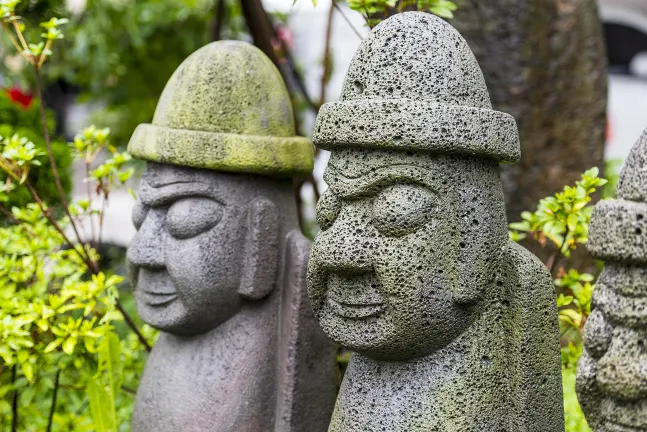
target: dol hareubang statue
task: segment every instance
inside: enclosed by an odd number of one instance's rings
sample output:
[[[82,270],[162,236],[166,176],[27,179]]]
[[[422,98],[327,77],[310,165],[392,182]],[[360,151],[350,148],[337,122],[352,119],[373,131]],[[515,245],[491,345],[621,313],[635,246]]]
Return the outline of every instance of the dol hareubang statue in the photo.
[[[324,431],[327,427],[335,395],[334,350],[315,322],[305,294],[305,280],[309,243],[299,232],[291,176],[311,172],[313,161],[313,146],[307,139],[294,136],[293,114],[288,94],[277,69],[258,49],[244,42],[215,42],[195,52],[180,65],[164,89],[152,123],[139,125],[132,138],[128,150],[135,156],[148,161],[132,220],[139,229],[127,253],[138,311],[143,320],[162,331],[150,355],[137,392],[133,422],[133,431],[303,432]]]
[[[647,350],[645,346],[647,329],[647,129],[629,154],[619,178],[617,189],[617,199],[600,201],[592,214],[587,249],[597,258],[605,260],[605,266],[598,279],[592,298],[593,310],[586,322],[584,329],[584,350],[578,364],[577,389],[580,402],[590,427],[596,432],[647,432]]]
[[[449,24],[432,15],[412,12],[396,15],[379,24],[361,44],[347,74],[340,101],[324,105],[318,116],[313,137],[316,145],[332,152],[324,177],[329,187],[318,204],[317,216],[322,229],[314,243],[309,264],[308,287],[312,306],[326,334],[355,352],[346,371],[329,430],[333,432],[387,431],[392,432],[434,431],[439,432],[560,432],[564,430],[556,306],[551,278],[546,268],[529,252],[508,240],[504,203],[498,164],[520,158],[516,126],[512,116],[492,110],[482,73],[466,42]]]

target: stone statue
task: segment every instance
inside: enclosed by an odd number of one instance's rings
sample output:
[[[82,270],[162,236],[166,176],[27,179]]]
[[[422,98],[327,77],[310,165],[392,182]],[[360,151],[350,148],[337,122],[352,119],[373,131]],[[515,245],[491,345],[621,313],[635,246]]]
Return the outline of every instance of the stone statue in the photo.
[[[514,162],[520,155],[516,125],[512,116],[492,110],[482,72],[463,38],[445,21],[425,13],[409,12],[392,16],[375,27],[356,52],[345,80],[341,101],[324,105],[316,120],[314,144],[332,152],[324,177],[329,186],[316,207],[321,230],[313,245],[308,274],[308,290],[313,309],[326,334],[354,352],[346,371],[329,430],[333,432],[455,432],[558,432],[564,431],[557,315],[551,278],[547,269],[528,251],[508,240],[503,192],[499,175],[499,162]]]
[[[294,123],[289,95],[276,68],[262,52],[246,42],[213,42],[194,53],[181,64],[164,89],[152,123],[138,126],[128,146],[131,154],[148,162],[132,219],[138,230],[127,252],[138,312],[144,321],[162,331],[150,355],[137,393],[132,426],[134,431],[287,432],[325,431],[333,408],[336,388],[333,347],[316,323],[307,299],[306,278],[309,244],[299,231],[291,176],[309,173],[313,165],[313,147],[309,140],[294,136]]]
[[[577,389],[580,402],[591,428],[596,432],[628,432],[647,431],[647,189],[647,129],[633,148],[621,173],[617,188],[617,199],[601,201],[597,204],[592,215],[587,246],[592,255],[605,261],[605,266],[596,284],[592,300],[593,310],[584,327],[584,350],[578,364]]]

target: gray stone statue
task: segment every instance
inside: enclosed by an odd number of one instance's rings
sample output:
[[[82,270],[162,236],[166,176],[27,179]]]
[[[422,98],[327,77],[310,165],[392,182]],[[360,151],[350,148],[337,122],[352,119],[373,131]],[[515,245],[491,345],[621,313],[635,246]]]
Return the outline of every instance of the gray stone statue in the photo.
[[[262,52],[245,42],[215,42],[195,52],[180,65],[164,89],[152,123],[139,125],[128,146],[134,156],[148,161],[132,218],[138,230],[127,252],[138,312],[144,321],[162,331],[148,359],[137,393],[132,426],[135,432],[185,431],[234,432],[313,432],[326,430],[333,407],[336,388],[333,347],[317,325],[308,302],[305,282],[310,243],[299,232],[291,177],[312,171],[313,147],[307,139],[294,136],[293,114],[289,96],[278,71]]]
[[[313,245],[308,272],[308,290],[315,314],[328,336],[354,352],[347,368],[329,430],[333,432],[455,432],[560,432],[564,430],[556,304],[550,273],[533,255],[508,239],[499,163],[516,161],[520,156],[516,125],[512,116],[492,110],[482,72],[463,38],[447,22],[429,14],[412,12],[396,15],[376,26],[358,49],[346,77],[340,101],[323,105],[316,121],[314,143],[332,152],[324,177],[329,186],[317,206],[317,218],[322,228]]]
[[[617,199],[601,201],[596,206],[592,215],[587,248],[596,257],[605,261],[605,266],[596,284],[592,300],[593,310],[584,327],[584,350],[578,364],[577,389],[580,402],[590,426],[596,432],[628,432],[647,431],[647,211],[647,129],[633,148],[621,173],[617,189]]]

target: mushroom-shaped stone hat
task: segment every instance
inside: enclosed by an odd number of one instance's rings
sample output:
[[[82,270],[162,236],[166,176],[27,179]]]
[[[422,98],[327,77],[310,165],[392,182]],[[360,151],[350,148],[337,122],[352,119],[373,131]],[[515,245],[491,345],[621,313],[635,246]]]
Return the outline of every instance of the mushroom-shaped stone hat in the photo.
[[[313,144],[306,138],[295,136],[294,118],[289,95],[279,72],[269,59],[256,47],[242,41],[218,41],[201,48],[187,58],[174,73],[165,87],[157,106],[152,124],[140,124],[131,138],[128,149],[133,156],[149,161],[221,171],[288,177],[311,173],[313,166]]]
[[[619,177],[617,189],[617,199],[605,200],[601,201],[595,206],[591,219],[587,248],[592,255],[599,259],[643,265],[647,265],[647,129],[631,150]]]
[[[514,117],[492,109],[483,74],[470,48],[460,34],[450,25],[434,15],[418,12],[407,12],[392,16],[375,27],[357,50],[345,79],[340,102],[325,103],[318,115],[313,140],[316,145],[327,150],[344,147],[424,151],[485,157],[507,163],[516,162],[521,157],[518,134]]]

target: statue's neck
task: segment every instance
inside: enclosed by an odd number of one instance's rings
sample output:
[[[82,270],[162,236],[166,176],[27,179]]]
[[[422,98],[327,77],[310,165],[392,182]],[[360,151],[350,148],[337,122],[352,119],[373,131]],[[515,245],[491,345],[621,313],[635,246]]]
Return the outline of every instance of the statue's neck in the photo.
[[[508,361],[502,329],[498,329],[497,321],[494,314],[489,311],[480,316],[464,333],[447,346],[424,357],[403,361],[386,361],[373,359],[361,354],[354,354],[348,366],[340,392],[330,431],[337,432],[352,430],[372,430],[377,428],[375,421],[387,422],[383,429],[395,432],[425,430],[452,431],[510,430],[511,419],[506,418],[505,408],[509,382],[506,376]],[[356,412],[364,413],[357,417]]]

